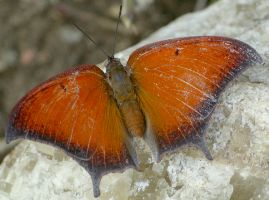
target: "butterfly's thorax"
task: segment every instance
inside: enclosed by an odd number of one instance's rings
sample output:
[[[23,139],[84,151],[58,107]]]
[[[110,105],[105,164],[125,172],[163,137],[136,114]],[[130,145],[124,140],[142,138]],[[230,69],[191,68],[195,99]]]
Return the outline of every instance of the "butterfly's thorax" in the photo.
[[[144,116],[142,112],[138,103],[135,91],[133,85],[129,76],[120,61],[115,59],[111,59],[107,66],[107,70],[108,80],[111,87],[113,91],[113,95],[117,103],[121,113],[123,120],[128,131],[132,136],[143,136],[145,129],[145,123]]]

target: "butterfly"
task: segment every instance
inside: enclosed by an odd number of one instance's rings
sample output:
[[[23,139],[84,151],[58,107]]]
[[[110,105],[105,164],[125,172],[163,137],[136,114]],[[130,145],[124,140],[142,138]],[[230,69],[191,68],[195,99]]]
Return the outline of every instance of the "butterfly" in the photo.
[[[193,144],[202,150],[208,159],[213,160],[205,142],[205,133],[206,127],[220,95],[228,83],[249,66],[262,62],[260,55],[250,46],[240,41],[231,38],[212,36],[202,36],[171,39],[149,44],[135,50],[130,56],[125,67],[115,56],[108,57],[105,73],[95,65],[88,64],[70,69],[50,79],[31,90],[18,102],[11,112],[6,133],[6,142],[21,138],[28,139],[49,144],[61,148],[82,166],[91,175],[93,186],[94,196],[98,197],[100,193],[99,185],[102,176],[110,172],[120,171],[131,167],[139,170],[139,162],[133,142],[133,137],[142,137],[147,142],[158,162],[164,154],[175,150],[182,145]]]

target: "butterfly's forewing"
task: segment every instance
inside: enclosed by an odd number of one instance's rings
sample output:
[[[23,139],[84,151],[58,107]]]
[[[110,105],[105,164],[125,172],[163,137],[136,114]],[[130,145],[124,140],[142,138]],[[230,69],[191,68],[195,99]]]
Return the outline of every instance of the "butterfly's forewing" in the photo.
[[[93,65],[86,65],[70,70],[51,79],[32,90],[17,104],[11,113],[6,136],[8,142],[17,138],[24,138],[48,143],[54,145],[63,149],[76,160],[91,174],[93,182],[95,196],[99,196],[99,183],[101,176],[105,173],[115,170],[123,169],[130,166],[134,166],[134,162],[128,152],[126,144],[128,139],[126,137],[125,128],[122,122],[119,111],[114,100],[109,95],[110,89],[105,79],[105,74],[97,67]]]
[[[127,64],[132,73],[132,77],[142,109],[146,116],[150,132],[145,135],[150,138],[150,144],[155,143],[153,148],[158,149],[157,156],[163,153],[172,150],[186,143],[193,143],[200,147],[208,158],[213,159],[205,146],[203,135],[206,124],[215,106],[220,93],[228,83],[232,79],[247,66],[262,61],[260,57],[255,50],[246,44],[236,40],[220,37],[194,37],[190,38],[175,39],[154,43],[143,47],[132,53]]]

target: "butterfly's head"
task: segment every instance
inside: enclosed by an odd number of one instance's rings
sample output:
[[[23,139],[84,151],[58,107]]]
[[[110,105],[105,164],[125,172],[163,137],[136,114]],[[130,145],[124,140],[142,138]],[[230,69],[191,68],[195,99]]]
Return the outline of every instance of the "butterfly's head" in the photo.
[[[125,70],[119,59],[115,58],[111,58],[107,60],[109,61],[108,62],[106,66],[106,72],[108,79],[108,80],[111,85],[112,86],[118,84],[116,83],[124,82],[125,77],[126,79],[126,75],[127,75]]]
[[[123,99],[127,96],[133,91],[133,87],[129,77],[124,67],[121,63],[119,59],[113,58],[108,60],[108,64],[106,66],[106,72],[108,80],[109,83],[113,90],[114,94],[115,97],[118,98]]]

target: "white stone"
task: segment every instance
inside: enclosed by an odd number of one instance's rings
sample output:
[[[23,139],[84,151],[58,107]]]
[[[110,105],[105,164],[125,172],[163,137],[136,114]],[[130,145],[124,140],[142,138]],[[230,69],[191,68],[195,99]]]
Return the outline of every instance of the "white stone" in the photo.
[[[109,174],[103,177],[100,187],[102,193],[99,199],[119,200],[130,199],[155,199],[176,200],[195,199],[199,200],[258,199],[264,200],[269,199],[269,45],[269,19],[268,15],[269,5],[269,0],[222,0],[203,11],[186,15],[179,18],[167,26],[163,28],[141,43],[118,54],[125,62],[132,51],[143,44],[168,38],[198,35],[223,35],[239,39],[253,46],[264,58],[265,65],[258,65],[250,68],[227,88],[221,97],[210,122],[207,132],[207,141],[214,158],[213,162],[206,160],[201,152],[192,147],[181,148],[177,153],[166,155],[160,163],[153,163],[151,157],[145,158],[146,168],[142,173],[130,169],[122,173]],[[89,175],[75,162],[60,151],[48,146],[27,141],[22,143],[9,155],[5,159],[0,168],[0,200],[14,199],[27,200],[32,199],[45,200],[49,199],[58,200],[62,199],[69,200],[86,200],[93,199],[91,179]]]

